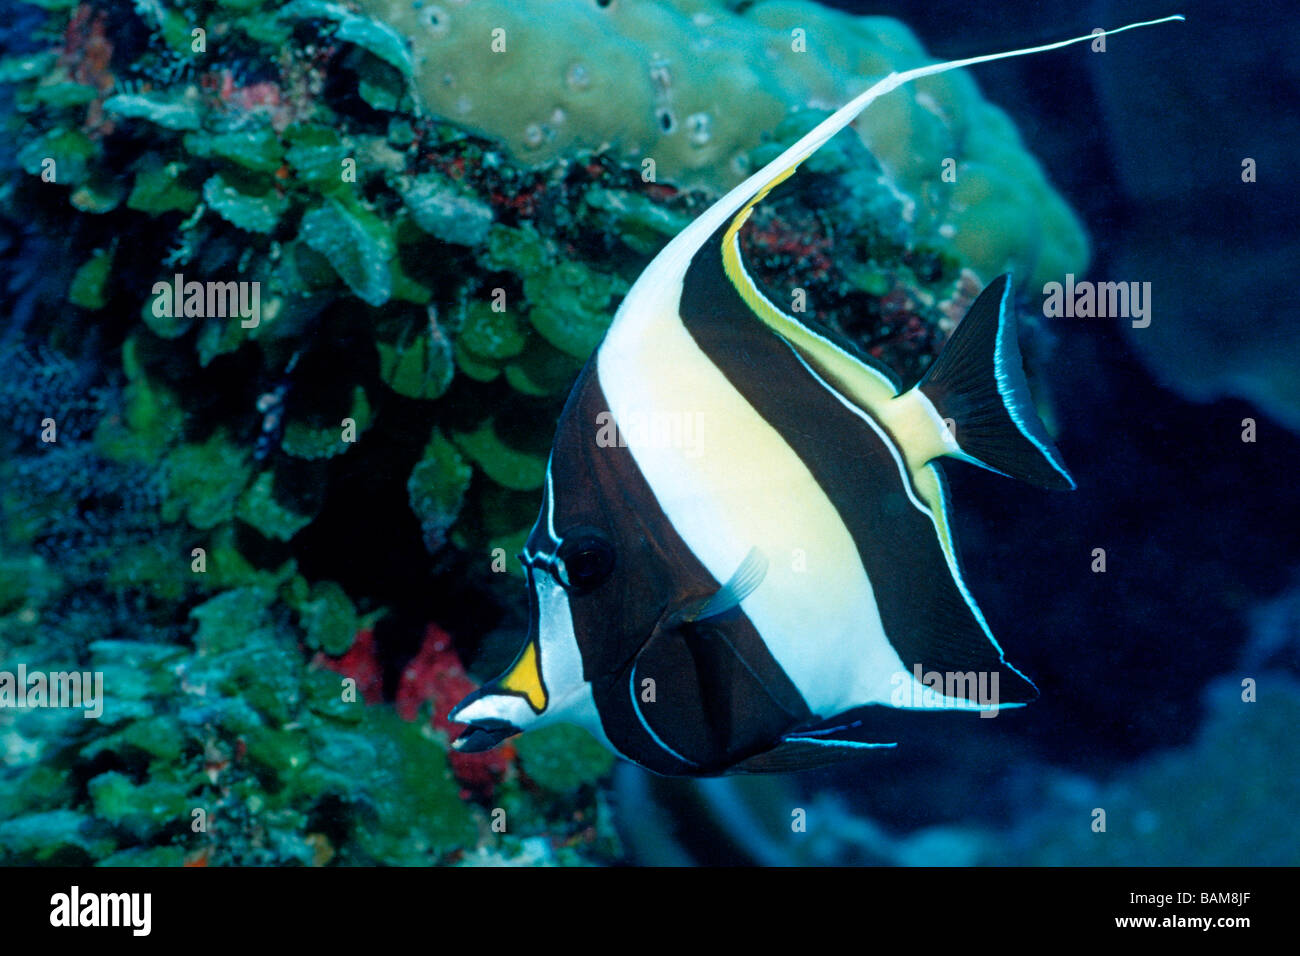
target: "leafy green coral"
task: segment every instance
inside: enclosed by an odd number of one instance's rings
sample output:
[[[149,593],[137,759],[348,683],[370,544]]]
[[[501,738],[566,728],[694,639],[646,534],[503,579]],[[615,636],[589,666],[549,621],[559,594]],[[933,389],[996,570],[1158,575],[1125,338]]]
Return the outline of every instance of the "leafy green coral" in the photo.
[[[472,470],[452,442],[435,429],[420,461],[412,471],[407,486],[411,509],[419,520],[423,539],[427,548],[436,552],[445,543],[447,535],[459,514],[472,477]]]
[[[400,720],[386,707],[367,707],[340,676],[307,662],[278,612],[275,591],[252,585],[223,592],[193,609],[193,647],[125,640],[94,643],[91,664],[103,675],[104,715],[98,722],[73,713],[35,712],[4,720],[11,738],[41,738],[55,755],[38,762],[8,754],[9,767],[0,771],[0,862],[139,864],[381,862],[400,865],[436,863],[479,843],[485,812],[461,799],[441,742],[420,725]],[[299,594],[295,602],[309,642],[337,652],[349,643],[356,626],[349,599],[328,583]],[[538,757],[536,777],[554,791],[593,780],[589,770],[561,778]]]
[[[522,736],[517,745],[524,772],[534,781],[550,790],[558,792],[569,792],[584,784],[601,778],[613,768],[614,757],[585,731],[569,725],[557,725]]]
[[[377,216],[357,204],[350,208],[333,198],[302,216],[299,235],[301,241],[325,257],[351,291],[366,303],[377,306],[387,301],[393,292],[389,263],[394,255],[394,245],[387,225]]]

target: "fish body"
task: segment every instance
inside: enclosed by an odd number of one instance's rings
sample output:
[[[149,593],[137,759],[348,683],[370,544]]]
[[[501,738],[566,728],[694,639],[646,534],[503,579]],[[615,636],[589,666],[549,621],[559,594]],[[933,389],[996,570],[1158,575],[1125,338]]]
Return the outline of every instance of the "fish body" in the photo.
[[[982,292],[920,384],[903,391],[893,373],[851,346],[782,311],[765,297],[744,268],[738,236],[754,205],[874,99],[914,77],[1030,50],[894,73],[842,108],[676,236],[634,284],[568,397],[548,463],[541,513],[521,555],[530,588],[530,625],[526,644],[507,672],[464,699],[450,717],[469,726],[454,745],[464,751],[484,750],[521,731],[561,720],[582,725],[616,753],[662,775],[784,771],[819,766],[875,744],[854,740],[846,714],[871,705],[992,711],[1034,699],[1035,685],[1005,660],[962,576],[938,457],[953,457],[1050,488],[1073,488],[1073,481],[1033,409],[1017,347],[1010,277],[998,277]],[[936,687],[929,674],[961,676]]]

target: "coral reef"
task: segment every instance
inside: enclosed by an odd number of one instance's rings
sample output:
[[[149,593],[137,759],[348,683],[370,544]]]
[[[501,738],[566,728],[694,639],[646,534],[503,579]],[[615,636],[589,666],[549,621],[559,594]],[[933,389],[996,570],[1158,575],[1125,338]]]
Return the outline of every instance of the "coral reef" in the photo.
[[[448,764],[445,735],[414,720],[427,700],[444,716],[450,705],[432,694],[419,675],[435,674],[434,687],[465,678],[456,665],[440,671],[419,657],[398,695],[398,707],[369,706],[357,690],[375,691],[375,683],[363,683],[367,631],[350,651],[351,666],[334,666],[321,655],[308,664],[300,632],[281,619],[273,590],[252,585],[224,591],[193,609],[193,644],[120,639],[91,642],[84,668],[104,674],[103,717],[87,721],[79,710],[1,710],[0,862],[126,865],[318,864],[453,862],[474,847],[477,854],[513,854],[538,839],[573,862],[610,857],[616,852],[583,792],[608,771],[612,757],[584,758],[572,736],[537,740],[517,769],[511,755],[497,755],[492,766]],[[0,670],[14,673],[19,664],[59,671],[72,666],[61,655],[41,652],[47,624],[30,600],[6,616]],[[309,645],[327,629],[309,621],[304,625]],[[330,670],[361,674],[354,689]],[[561,761],[571,772],[558,780],[551,767]],[[446,640],[436,628],[430,628],[434,647]]]
[[[774,0],[747,5],[743,13],[703,0],[554,0],[543,7],[487,0],[361,0],[360,8],[389,24],[410,42],[410,55],[401,65],[412,72],[422,105],[439,115],[504,142],[516,158],[535,164],[602,145],[633,165],[652,159],[659,179],[683,186],[730,187],[756,168],[750,155],[763,133],[779,125],[791,112],[834,109],[883,75],[927,63],[927,54],[906,25],[886,17],[859,17],[801,0]],[[1009,268],[1032,285],[1084,269],[1089,255],[1083,227],[1052,187],[1003,111],[983,100],[969,75],[927,78],[874,104],[854,126],[903,202],[903,214],[920,241],[957,255],[986,281]],[[943,179],[944,161],[951,161],[955,180]]]
[[[490,756],[447,755],[447,711],[473,680],[505,664],[517,649],[526,608],[512,558],[535,517],[552,427],[568,387],[630,284],[661,244],[713,198],[710,189],[648,180],[624,156],[577,147],[524,157],[419,109],[419,67],[400,33],[354,9],[323,3],[49,3],[28,50],[0,60],[14,112],[3,117],[19,168],[0,189],[13,280],[0,289],[0,307],[13,316],[0,357],[0,669],[90,670],[104,674],[105,716],[87,721],[79,712],[0,709],[0,863],[251,863],[604,862],[619,857],[599,787],[612,759],[579,730],[548,728]],[[978,282],[969,250],[906,223],[909,202],[857,137],[843,136],[762,208],[744,238],[753,268],[767,287],[806,294],[808,310],[911,378],[921,374]],[[805,89],[801,113],[774,112],[766,140],[750,130],[726,159],[757,166],[820,116]],[[1011,143],[996,114],[975,111],[962,129]],[[1073,222],[1047,228],[1063,249],[1079,239]],[[1008,248],[1007,255],[1047,262],[1047,252]],[[974,98],[973,87],[958,79],[951,96]]]

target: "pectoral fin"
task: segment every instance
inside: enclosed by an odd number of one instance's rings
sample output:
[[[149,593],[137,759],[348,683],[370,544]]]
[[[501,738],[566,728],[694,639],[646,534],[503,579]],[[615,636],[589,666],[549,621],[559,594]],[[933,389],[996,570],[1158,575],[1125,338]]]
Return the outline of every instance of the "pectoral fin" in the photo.
[[[739,606],[762,582],[768,570],[768,559],[758,548],[754,546],[748,553],[731,577],[712,596],[690,604],[677,613],[675,620],[682,623],[700,622],[720,616]]]

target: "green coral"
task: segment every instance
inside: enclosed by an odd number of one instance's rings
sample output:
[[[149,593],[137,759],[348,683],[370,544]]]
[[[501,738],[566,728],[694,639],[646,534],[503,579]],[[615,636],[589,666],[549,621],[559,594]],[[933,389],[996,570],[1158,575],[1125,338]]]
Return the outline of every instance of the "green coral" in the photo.
[[[444,394],[450,385],[454,374],[454,366],[445,336],[420,333],[406,342],[391,343],[381,340],[377,342],[381,377],[397,393],[411,398],[434,399]]]
[[[58,181],[74,183],[84,178],[89,162],[96,154],[96,147],[92,140],[79,130],[63,128],[53,128],[28,141],[18,152],[19,163],[26,172],[37,177],[45,173],[48,163],[53,163],[52,170]]]
[[[301,182],[324,189],[330,189],[343,181],[344,161],[349,158],[351,150],[340,138],[336,130],[320,125],[302,124],[287,131],[285,136],[292,144],[285,152],[285,158]]]
[[[420,461],[412,471],[407,486],[410,507],[419,520],[424,542],[429,550],[436,551],[445,543],[447,535],[460,513],[473,473],[456,446],[435,429]]]
[[[491,479],[503,487],[519,491],[540,489],[545,479],[546,455],[541,449],[533,451],[512,446],[503,435],[500,423],[489,419],[472,431],[458,434],[455,441],[467,458],[478,464]]]
[[[322,413],[311,417],[295,417],[287,423],[281,441],[281,447],[288,454],[297,458],[312,460],[332,457],[348,450],[371,423],[373,416],[372,408],[363,387],[355,386],[352,391],[351,404],[346,417],[335,423],[324,422]]]
[[[68,299],[71,303],[93,311],[102,308],[106,302],[104,289],[111,267],[113,252],[109,250],[97,250],[77,271],[73,278],[68,291]]]
[[[285,198],[268,185],[254,191],[246,191],[225,175],[219,173],[214,175],[203,184],[203,197],[208,206],[219,215],[237,227],[256,233],[270,233],[288,207]]]
[[[306,633],[308,646],[316,649],[320,649],[332,656],[342,655],[351,645],[359,627],[359,622],[354,604],[341,587],[336,582],[324,581],[316,584],[308,595],[297,603],[300,625]]]
[[[524,772],[539,785],[557,792],[570,792],[582,785],[597,782],[613,769],[614,758],[607,749],[585,731],[570,725],[556,725],[523,735],[516,744]]]
[[[287,542],[298,532],[310,524],[313,517],[311,513],[300,513],[293,505],[282,502],[277,495],[275,474],[268,471],[260,473],[239,499],[236,513],[240,520],[254,528],[268,538]]]
[[[153,157],[146,157],[136,173],[132,188],[127,200],[127,207],[155,216],[170,212],[182,212],[187,214],[193,211],[199,199],[199,192],[182,184],[185,167],[178,163],[164,164]]]
[[[194,609],[194,648],[127,641],[96,644],[105,682],[115,720],[65,722],[65,739],[76,744],[57,759],[15,771],[0,769],[0,862],[177,864],[198,857],[210,863],[318,863],[321,845],[339,862],[428,864],[477,841],[479,810],[460,800],[440,742],[383,708],[368,708],[346,694],[337,675],[311,669],[275,612],[275,592],[247,587],[223,593]],[[314,588],[299,608],[306,627],[330,650],[339,650],[355,626],[347,599],[327,585]],[[92,768],[102,768],[87,780],[84,804],[68,781]]]
[[[174,825],[184,818],[188,803],[186,785],[158,780],[137,784],[120,772],[111,771],[91,779],[88,784],[89,794],[97,817],[128,832],[137,839],[148,839],[170,824]]]
[[[518,356],[528,344],[525,334],[518,320],[504,310],[498,310],[484,303],[475,302],[469,306],[464,324],[457,339],[457,344],[481,359],[492,360],[503,360]]]
[[[232,442],[227,434],[219,431],[205,441],[181,445],[167,456],[163,469],[170,493],[163,510],[163,520],[173,521],[182,516],[196,528],[208,529],[232,518],[241,495],[250,478],[250,470],[242,450]]]
[[[356,205],[347,206],[334,198],[303,215],[299,237],[308,246],[323,255],[353,293],[370,305],[377,306],[387,301],[392,292],[392,279],[389,264],[394,255],[394,247],[389,228],[378,216]]]
[[[435,173],[399,181],[398,190],[415,223],[427,233],[445,241],[467,246],[477,246],[485,240],[494,218],[491,207],[470,191],[459,186],[449,177]]]
[[[691,217],[655,202],[646,195],[628,191],[596,188],[585,195],[585,203],[596,213],[594,220],[603,230],[615,232],[631,247],[645,254],[654,254],[670,239],[689,225]]]
[[[195,130],[200,127],[201,119],[197,105],[187,98],[173,97],[161,94],[140,93],[113,96],[104,103],[104,110],[127,119],[136,118],[147,120],[169,130]]]
[[[71,810],[60,809],[30,813],[0,822],[0,860],[11,859],[49,865],[71,865],[111,852],[114,844],[94,818]]]
[[[627,286],[621,279],[606,275],[578,261],[560,262],[525,281],[525,291],[534,304],[528,315],[530,323],[552,346],[576,358],[582,358],[590,354],[601,339],[613,314],[616,297],[626,291]]]
[[[185,148],[195,157],[208,158],[220,158],[255,172],[267,173],[277,170],[284,160],[283,147],[278,138],[270,128],[263,126],[256,129],[204,135],[191,134],[184,139]]]
[[[593,350],[611,321],[617,298],[629,287],[621,277],[602,272],[578,260],[564,258],[557,253],[554,243],[546,240],[531,227],[513,228],[496,225],[489,234],[485,260],[491,265],[511,268],[522,275],[525,296],[532,305],[528,313],[528,321],[549,345],[578,359],[585,359]],[[488,354],[465,345],[471,353]]]

